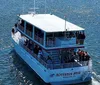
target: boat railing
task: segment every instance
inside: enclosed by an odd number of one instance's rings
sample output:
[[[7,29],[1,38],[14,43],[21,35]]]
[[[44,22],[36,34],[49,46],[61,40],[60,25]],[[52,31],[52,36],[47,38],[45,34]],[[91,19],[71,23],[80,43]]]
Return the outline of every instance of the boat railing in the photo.
[[[84,43],[84,39],[77,39],[76,42],[76,44],[81,45],[85,44]]]
[[[26,34],[31,37],[32,37],[32,32],[26,29]]]
[[[51,62],[53,63],[48,63],[47,64],[46,59],[44,59],[38,58],[36,54],[34,53],[29,49],[25,46],[24,47],[26,50],[27,51],[38,61],[44,66],[48,69],[56,69],[67,68],[78,67],[83,66],[87,66],[89,62],[90,61],[79,61],[75,62],[63,63],[58,63],[58,64]]]
[[[36,35],[34,35],[34,39],[39,42],[39,43],[43,45],[43,38],[40,37]]]
[[[76,59],[72,62],[73,61],[67,62],[62,62],[56,63],[52,61],[50,62],[52,63],[48,63],[46,58],[48,58],[46,56],[48,55],[43,55],[43,58],[38,58],[38,55],[33,52],[33,50],[29,49],[28,46],[25,46],[24,43],[23,44],[19,44],[29,53],[38,61],[44,66],[48,69],[54,69],[67,68],[78,67],[83,66],[87,66],[88,64],[90,59],[88,60],[78,60],[80,59],[76,57]],[[52,58],[52,57],[51,56],[51,58]]]
[[[44,66],[47,67],[47,65],[45,61],[40,58],[38,58],[36,54],[31,51],[30,49],[23,45],[23,48],[28,52],[38,61]]]
[[[46,42],[46,46],[49,47],[54,47],[55,45],[55,41],[52,37],[48,37],[50,38],[47,38]]]
[[[74,37],[70,38],[66,38],[66,39],[63,37],[55,37],[57,38],[48,37],[46,40],[46,47],[53,47],[62,46],[66,46],[73,45],[71,46],[78,45],[83,45],[84,43],[84,39],[76,39],[76,37],[72,38]]]
[[[69,68],[78,67],[83,66],[87,66],[89,61],[81,61],[79,62],[74,62],[66,63],[54,64],[48,64],[46,65],[48,69],[56,69]]]
[[[24,27],[19,24],[17,24],[18,28],[22,31],[24,32]]]

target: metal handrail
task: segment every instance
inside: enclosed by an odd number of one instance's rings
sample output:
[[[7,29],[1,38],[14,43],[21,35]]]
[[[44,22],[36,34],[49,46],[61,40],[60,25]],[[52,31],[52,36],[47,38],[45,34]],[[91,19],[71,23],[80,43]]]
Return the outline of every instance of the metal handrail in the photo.
[[[38,37],[40,36],[34,35],[34,39],[43,45],[43,38]]]
[[[42,59],[37,57],[37,55],[30,50],[30,49],[23,45],[22,47],[27,51],[38,61],[44,66],[48,69],[55,69],[66,68],[77,67],[84,66],[88,66],[88,64],[90,60],[86,61],[79,61],[75,62],[61,63],[57,64],[53,63],[48,64],[47,62]]]
[[[55,46],[54,41],[53,39],[49,39],[53,37],[49,37],[48,39],[47,37],[46,44],[47,47],[51,47]]]
[[[23,45],[24,49],[26,49],[26,51],[27,51],[37,60],[46,67],[46,62],[41,59],[39,59],[35,53],[31,52],[32,51],[25,46],[24,47]]]
[[[26,29],[26,34],[31,37],[32,37],[32,32]]]
[[[24,27],[19,24],[17,25],[20,30],[23,31],[24,31]]]

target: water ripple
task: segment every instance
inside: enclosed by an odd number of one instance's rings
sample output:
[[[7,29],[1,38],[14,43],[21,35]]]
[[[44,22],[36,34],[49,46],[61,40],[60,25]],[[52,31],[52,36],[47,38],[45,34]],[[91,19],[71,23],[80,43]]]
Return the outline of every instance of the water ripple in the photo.
[[[1,0],[0,3],[0,85],[47,85],[39,78],[38,78],[34,72],[20,59],[19,60],[18,56],[13,50],[13,45],[11,42],[10,33],[12,26],[13,28],[14,23],[16,23],[18,19],[16,15],[22,13],[23,7],[23,1],[25,1],[24,4],[24,9],[25,7],[24,13],[26,13],[30,10],[28,9],[34,7],[33,2],[34,4],[34,0]],[[80,26],[86,29],[86,40],[85,44],[86,48],[85,48],[91,55],[93,62],[93,79],[91,83],[85,83],[85,85],[100,85],[100,60],[100,48],[99,50],[100,44],[100,37],[99,39],[100,31],[100,0],[86,0],[88,1],[80,0],[75,0],[77,1],[71,0],[62,0],[64,1],[58,0],[47,0],[47,12],[50,13],[50,12],[55,14],[61,17],[62,18],[64,18],[64,15],[67,15],[67,20]],[[38,13],[44,13],[44,7],[45,7],[43,2],[45,2],[42,0],[36,0],[36,6],[40,7],[39,8]],[[84,85],[84,83],[82,84]]]

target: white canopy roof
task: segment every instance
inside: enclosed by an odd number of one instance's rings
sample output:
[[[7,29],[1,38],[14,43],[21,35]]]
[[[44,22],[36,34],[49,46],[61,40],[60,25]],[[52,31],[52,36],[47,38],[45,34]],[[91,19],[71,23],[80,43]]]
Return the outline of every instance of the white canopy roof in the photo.
[[[46,32],[61,32],[66,31],[64,30],[69,31],[79,31],[84,30],[84,29],[78,26],[67,21],[66,22],[66,29],[65,28],[65,20],[62,19],[54,15],[48,14],[34,14],[36,15],[30,14],[26,14],[24,15],[20,15],[20,18],[35,26]]]

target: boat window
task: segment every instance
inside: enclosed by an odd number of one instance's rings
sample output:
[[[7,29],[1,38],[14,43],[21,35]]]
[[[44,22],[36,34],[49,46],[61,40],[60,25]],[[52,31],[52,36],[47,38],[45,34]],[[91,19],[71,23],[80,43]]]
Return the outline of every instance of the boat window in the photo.
[[[46,46],[49,47],[53,47],[59,45],[57,44],[58,40],[59,39],[64,40],[66,37],[66,39],[69,38],[75,38],[75,32],[56,32],[52,33],[47,33],[46,36]]]
[[[35,35],[34,33],[34,39],[39,42],[39,43],[43,45],[44,36],[44,32],[36,27],[34,27],[34,31]]]
[[[55,35],[53,36],[58,37],[64,37],[64,32],[58,32],[53,34]]]
[[[54,33],[47,33],[46,36],[46,45],[47,47],[51,47],[55,45],[54,44],[55,38]]]
[[[66,32],[66,36],[67,38],[71,38],[75,37],[75,32]]]
[[[33,30],[33,26],[31,24],[27,23],[26,24],[26,34],[30,36],[31,38],[32,36],[33,31],[31,30]]]
[[[47,32],[46,37],[52,37],[53,35],[53,33],[48,33]]]
[[[47,36],[45,37],[49,38],[52,37],[56,38],[59,37],[57,38],[64,37],[65,37],[65,32],[59,32],[55,33],[47,33]],[[66,32],[66,37],[69,38],[75,37],[75,32]]]

